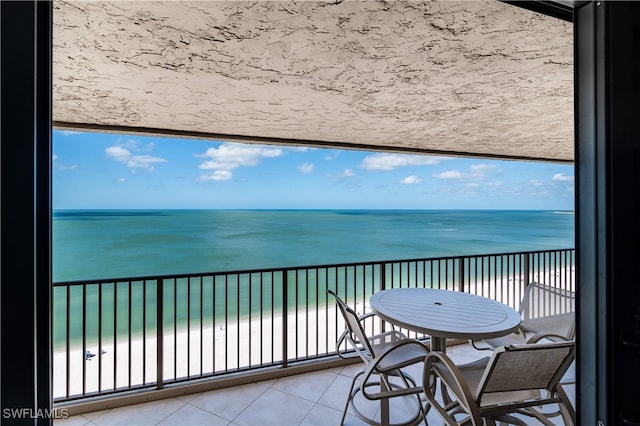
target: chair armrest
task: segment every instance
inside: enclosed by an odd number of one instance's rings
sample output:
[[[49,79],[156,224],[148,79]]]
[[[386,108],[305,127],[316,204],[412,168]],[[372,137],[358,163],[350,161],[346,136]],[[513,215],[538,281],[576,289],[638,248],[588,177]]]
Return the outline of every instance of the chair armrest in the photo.
[[[347,338],[349,334],[349,330],[345,329],[342,333],[338,339],[336,343],[336,351],[339,358],[344,359],[349,359],[361,357],[360,353],[355,350],[346,351],[341,351],[340,348]]]
[[[364,397],[371,400],[376,400],[394,397],[412,395],[422,393],[424,387],[416,385],[414,380],[407,374],[399,369],[424,361],[429,352],[427,347],[419,341],[415,339],[403,339],[392,344],[388,347],[378,356],[368,366],[361,381],[361,391]],[[372,393],[366,390],[372,385],[369,381],[372,375],[380,375],[380,380],[385,381],[384,374],[401,376],[407,387],[403,388],[392,387],[387,381],[387,390],[381,390],[378,392]],[[410,381],[412,386],[407,385]]]
[[[424,386],[425,395],[428,402],[443,418],[447,424],[454,425],[458,424],[448,411],[454,407],[458,406],[462,406],[466,412],[470,414],[472,418],[478,421],[480,417],[477,405],[475,403],[473,394],[459,369],[451,359],[443,352],[432,351],[427,357],[425,361],[424,376],[423,382],[427,381],[429,376],[440,379],[442,384],[456,396],[457,400],[448,404],[444,407],[441,400],[436,399],[435,391],[435,387],[429,386]]]
[[[377,315],[373,312],[369,312],[359,316],[358,318],[360,322],[368,318]]]
[[[547,339],[553,341],[572,341],[572,339],[568,339],[567,337],[560,335],[552,333],[538,333],[533,335],[528,339],[526,343],[537,343],[541,340],[543,339]]]

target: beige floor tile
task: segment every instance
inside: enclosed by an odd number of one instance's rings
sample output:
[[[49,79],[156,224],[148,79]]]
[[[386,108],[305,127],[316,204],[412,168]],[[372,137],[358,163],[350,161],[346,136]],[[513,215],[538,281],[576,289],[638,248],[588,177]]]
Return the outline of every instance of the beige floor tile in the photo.
[[[163,426],[199,426],[210,425],[225,426],[229,424],[228,420],[221,418],[199,408],[189,404],[187,404],[165,419],[157,424]]]
[[[342,417],[342,411],[316,404],[301,424],[301,426],[332,426],[339,425]],[[363,426],[367,424],[356,417],[348,414],[345,419],[344,426]]]
[[[195,393],[193,394],[189,394],[183,395],[176,397],[178,399],[184,402],[189,403],[202,394],[200,393]]]
[[[83,426],[87,425],[92,422],[83,416],[81,415],[74,415],[76,416],[71,416],[65,419],[54,419],[53,424],[56,426]]]
[[[269,425],[280,426],[299,425],[310,412],[315,404],[305,399],[295,397],[286,393],[274,389],[270,389],[265,392],[251,405],[233,420],[234,424],[251,426],[256,425],[268,426]]]
[[[352,378],[339,374],[318,401],[318,403],[324,406],[338,410],[341,412],[343,411],[348,394],[348,392]]]
[[[268,385],[261,383],[256,383],[212,391],[204,392],[189,402],[189,403],[210,413],[227,420],[232,421],[268,389]]]
[[[173,398],[128,406],[110,410],[104,414],[94,419],[92,422],[99,426],[129,425],[133,426],[156,425],[185,405],[185,403]]]
[[[270,388],[281,391],[313,402],[317,402],[334,381],[339,374],[325,371],[319,371],[310,373],[282,378],[276,381]]]
[[[341,371],[340,370],[340,375],[346,376],[351,378],[352,377],[358,372],[364,369],[365,367],[364,363],[363,362],[359,362],[354,364],[343,367]]]
[[[110,411],[112,410],[110,409],[106,409],[108,410],[103,410],[87,413],[82,414],[82,416],[92,421],[97,418]]]

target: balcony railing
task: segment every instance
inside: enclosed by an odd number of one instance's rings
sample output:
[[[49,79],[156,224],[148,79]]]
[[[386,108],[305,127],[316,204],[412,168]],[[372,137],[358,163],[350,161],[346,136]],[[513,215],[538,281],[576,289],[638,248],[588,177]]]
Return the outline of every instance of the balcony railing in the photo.
[[[334,289],[361,313],[366,311],[369,296],[381,289],[403,287],[427,287],[469,292],[498,300],[517,309],[524,288],[528,282],[536,281],[575,291],[575,249],[419,259],[193,274],[54,283],[54,402],[64,402],[134,390],[160,389],[167,385],[198,379],[220,377],[272,367],[287,368],[302,362],[333,357],[336,353],[335,341],[344,328],[332,301],[327,298],[327,289]],[[371,326],[380,329],[384,324],[379,323]]]

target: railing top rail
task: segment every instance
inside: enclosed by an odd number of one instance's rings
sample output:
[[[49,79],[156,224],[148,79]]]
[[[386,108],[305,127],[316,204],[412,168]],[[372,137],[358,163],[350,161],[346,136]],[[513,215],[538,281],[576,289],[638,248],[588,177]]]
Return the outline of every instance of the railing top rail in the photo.
[[[555,252],[563,252],[574,251],[576,248],[566,248],[562,249],[536,250],[531,251],[511,252],[480,254],[454,255],[439,257],[413,258],[389,260],[355,262],[351,262],[328,264],[306,265],[283,267],[247,269],[243,270],[219,271],[163,275],[158,275],[96,279],[54,282],[52,286],[66,286],[133,282],[163,280],[166,279],[182,279],[206,276],[243,275],[261,273],[270,273],[295,271],[313,269],[322,269],[374,265],[412,262],[441,261],[464,258],[479,258],[503,256],[537,254]]]

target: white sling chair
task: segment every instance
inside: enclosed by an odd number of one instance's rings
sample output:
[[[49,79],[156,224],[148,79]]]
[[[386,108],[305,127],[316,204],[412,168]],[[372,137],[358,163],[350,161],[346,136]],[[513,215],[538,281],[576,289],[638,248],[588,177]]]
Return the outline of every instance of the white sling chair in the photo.
[[[502,337],[482,340],[484,346],[480,346],[475,342],[471,342],[476,349],[489,350],[510,344],[520,344],[537,342],[543,339],[554,341],[567,341],[575,339],[575,292],[541,283],[533,282],[527,286],[519,308],[522,321],[518,332]]]
[[[453,401],[445,405],[436,399],[435,390],[430,386],[425,387],[425,394],[429,403],[441,416],[448,426],[463,424],[480,425],[494,425],[496,421],[518,425],[529,424],[525,419],[534,417],[544,425],[554,425],[548,417],[561,414],[565,425],[575,425],[576,419],[574,409],[559,382],[575,358],[575,342],[551,342],[543,343],[505,346],[495,349],[491,356],[470,364],[456,366],[446,354],[439,352],[430,352],[425,361],[424,378],[429,381],[429,377],[441,379]],[[549,414],[543,412],[540,407],[560,408]]]
[[[350,405],[357,416],[366,423],[373,425],[379,425],[382,421],[378,421],[363,414],[354,403],[354,399],[359,392],[368,400],[380,401],[400,397],[410,397],[415,400],[415,414],[401,424],[415,425],[426,419],[426,411],[422,404],[420,397],[424,387],[416,385],[416,381],[402,369],[411,365],[423,363],[429,350],[418,340],[408,338],[403,334],[395,330],[389,331],[371,336],[366,335],[363,325],[364,320],[375,314],[371,313],[360,316],[332,291],[328,289],[328,293],[334,297],[346,324],[345,330],[337,341],[337,350],[340,357],[345,358],[360,357],[365,365],[363,369],[356,373],[352,381],[340,425],[344,423],[346,414]],[[353,351],[345,352],[343,348],[346,341]],[[360,386],[354,387],[359,378]],[[391,380],[394,377],[398,378],[400,382]]]

